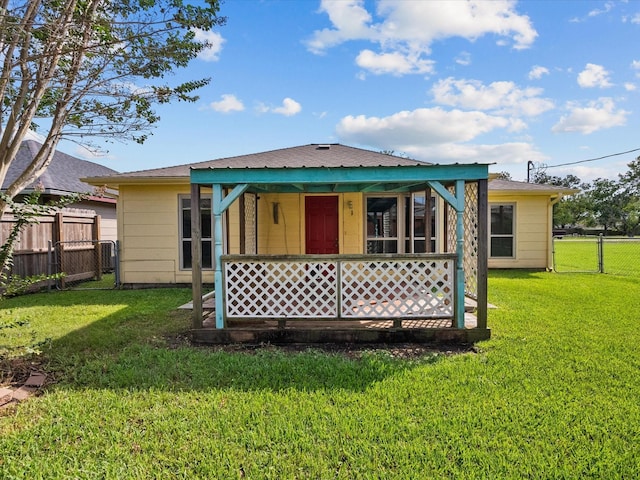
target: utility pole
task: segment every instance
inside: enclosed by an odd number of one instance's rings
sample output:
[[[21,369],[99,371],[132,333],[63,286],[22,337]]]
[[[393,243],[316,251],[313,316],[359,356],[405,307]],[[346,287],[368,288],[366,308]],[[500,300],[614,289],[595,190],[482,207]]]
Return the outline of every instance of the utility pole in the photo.
[[[531,171],[533,170],[534,166],[534,165],[533,161],[529,160],[527,163],[527,183],[530,183],[531,177]]]

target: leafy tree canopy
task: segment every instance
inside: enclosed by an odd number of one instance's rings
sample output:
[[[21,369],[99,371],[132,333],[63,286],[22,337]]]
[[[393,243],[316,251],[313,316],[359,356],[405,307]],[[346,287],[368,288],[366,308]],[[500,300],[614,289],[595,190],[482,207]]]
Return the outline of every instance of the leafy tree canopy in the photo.
[[[159,117],[154,111],[154,105],[175,101],[196,101],[195,91],[209,82],[208,78],[191,80],[171,86],[165,78],[177,69],[187,66],[189,62],[210,45],[196,34],[225,24],[225,18],[218,16],[219,0],[204,0],[195,4],[180,0],[121,0],[114,2],[103,0],[0,0],[0,59],[2,71],[0,78],[0,186],[4,181],[8,170],[29,130],[35,130],[45,138],[43,147],[32,163],[4,193],[11,199],[41,175],[49,165],[59,141],[66,137],[91,145],[91,138],[144,142]],[[0,212],[4,211],[7,202],[0,200]]]

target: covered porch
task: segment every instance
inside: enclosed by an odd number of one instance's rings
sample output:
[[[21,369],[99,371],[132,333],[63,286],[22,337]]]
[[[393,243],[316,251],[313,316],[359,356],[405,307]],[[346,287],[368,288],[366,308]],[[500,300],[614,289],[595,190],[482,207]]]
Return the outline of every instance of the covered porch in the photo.
[[[486,165],[419,165],[392,166],[261,168],[211,168],[191,170],[191,241],[193,296],[192,336],[195,342],[208,343],[428,342],[470,343],[490,337],[487,325],[487,187],[488,171]],[[258,223],[256,208],[245,208],[245,199],[273,193],[321,196],[353,192],[364,194],[368,192],[408,194],[426,191],[436,193],[445,203],[446,238],[440,251],[420,253],[369,253],[366,245],[362,245],[362,254],[304,252],[300,255],[267,255],[260,252],[254,238]],[[207,304],[203,297],[202,262],[203,257],[200,226],[200,196],[203,188],[211,189],[211,209],[213,220],[213,260],[215,291]],[[230,207],[235,204],[240,217],[240,254],[226,255],[224,223]],[[277,222],[278,211],[274,208],[272,221]],[[357,219],[362,224],[365,229],[367,218]]]

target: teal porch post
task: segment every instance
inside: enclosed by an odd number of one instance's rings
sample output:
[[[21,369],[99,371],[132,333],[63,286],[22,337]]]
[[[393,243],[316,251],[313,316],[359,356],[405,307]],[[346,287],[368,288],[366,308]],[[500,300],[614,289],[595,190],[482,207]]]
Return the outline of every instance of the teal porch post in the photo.
[[[427,181],[428,185],[434,190],[450,205],[455,209],[456,213],[456,255],[457,253],[454,292],[454,322],[457,328],[464,328],[465,303],[465,286],[464,263],[464,222],[465,200],[465,180],[455,180],[455,196],[450,193],[440,182],[434,181]]]
[[[212,209],[214,224],[214,262],[215,268],[214,272],[215,290],[215,320],[217,329],[221,329],[225,327],[224,322],[224,314],[223,310],[224,306],[223,298],[224,294],[224,290],[222,270],[223,240],[223,217],[224,207],[222,202],[223,196],[222,185],[213,183],[212,188],[213,192],[212,205]]]

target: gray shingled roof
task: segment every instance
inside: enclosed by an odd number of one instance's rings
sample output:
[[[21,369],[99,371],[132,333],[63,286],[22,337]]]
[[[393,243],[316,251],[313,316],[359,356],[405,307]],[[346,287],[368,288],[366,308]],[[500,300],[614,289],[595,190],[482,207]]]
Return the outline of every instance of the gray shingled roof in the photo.
[[[169,167],[123,173],[112,176],[114,180],[122,178],[185,177],[189,177],[190,169],[217,168],[263,168],[340,167],[377,166],[424,165],[429,163],[337,144],[311,144],[306,145],[220,159]]]
[[[546,194],[553,194],[562,193],[569,194],[578,192],[579,190],[563,187],[551,185],[531,183],[500,179],[492,179],[489,183],[489,189],[497,192],[501,191],[508,192],[524,192]]]
[[[94,187],[80,180],[80,178],[109,176],[119,172],[101,165],[80,159],[64,153],[56,151],[51,163],[45,172],[31,187],[40,183],[44,186],[46,193],[90,193],[94,191]],[[32,140],[25,140],[21,145],[15,160],[11,165],[1,189],[7,188],[25,169],[35,156],[41,147],[39,142]]]

